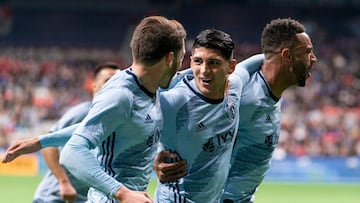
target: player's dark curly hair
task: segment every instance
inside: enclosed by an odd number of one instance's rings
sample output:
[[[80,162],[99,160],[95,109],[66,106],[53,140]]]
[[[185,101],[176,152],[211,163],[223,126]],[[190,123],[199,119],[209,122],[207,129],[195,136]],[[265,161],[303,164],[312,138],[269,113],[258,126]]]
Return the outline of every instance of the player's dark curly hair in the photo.
[[[296,20],[289,18],[281,18],[283,19],[278,18],[273,20],[265,26],[264,30],[263,30],[261,38],[261,42],[262,50],[264,54],[279,53],[283,49],[287,47],[290,48],[293,46],[296,41],[296,34],[306,32],[305,27],[301,23]]]

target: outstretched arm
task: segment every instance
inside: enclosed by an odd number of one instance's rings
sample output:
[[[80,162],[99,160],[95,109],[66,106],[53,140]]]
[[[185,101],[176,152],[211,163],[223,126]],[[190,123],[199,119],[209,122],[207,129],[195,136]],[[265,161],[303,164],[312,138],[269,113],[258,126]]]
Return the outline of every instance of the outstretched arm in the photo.
[[[8,148],[2,160],[2,163],[5,163],[10,162],[18,157],[22,155],[36,152],[43,148],[51,146],[55,147],[56,146],[61,146],[65,144],[69,139],[71,137],[72,133],[76,128],[79,125],[77,124],[66,128],[50,133],[38,136],[39,137],[30,138],[23,140],[17,141],[12,145]]]
[[[15,159],[19,156],[25,154],[27,154],[39,151],[41,148],[39,137],[33,137],[35,138],[24,139],[26,140],[21,140],[16,142],[8,148],[2,160],[2,163],[6,163],[10,162]]]

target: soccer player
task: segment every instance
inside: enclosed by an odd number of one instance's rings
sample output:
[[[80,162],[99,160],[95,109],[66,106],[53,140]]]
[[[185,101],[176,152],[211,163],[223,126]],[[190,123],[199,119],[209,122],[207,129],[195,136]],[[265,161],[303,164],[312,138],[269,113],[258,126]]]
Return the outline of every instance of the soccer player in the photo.
[[[145,191],[150,178],[153,159],[157,149],[158,142],[163,125],[163,119],[160,107],[158,87],[167,88],[171,79],[180,67],[185,53],[185,42],[186,32],[181,24],[177,21],[167,19],[161,16],[151,16],[143,19],[135,29],[130,45],[132,51],[133,61],[131,67],[115,74],[94,97],[89,113],[76,129],[73,135],[63,148],[59,161],[77,178],[91,187],[88,193],[88,202],[99,202],[144,203],[153,202]],[[47,145],[37,137],[26,142],[20,142],[10,147],[4,157],[3,162],[9,162],[21,154],[34,152]],[[17,150],[30,142],[36,143],[23,151]],[[60,145],[67,141],[61,137],[62,141],[56,142]],[[72,127],[67,127],[65,131]]]
[[[163,121],[159,102],[158,87],[167,88],[171,79],[180,67],[185,53],[185,47],[184,42],[186,33],[182,25],[174,20],[169,20],[163,17],[156,16],[146,18],[136,27],[130,44],[133,57],[133,63],[129,69],[115,74],[94,98],[90,111],[63,149],[60,160],[74,175],[91,186],[88,196],[90,202],[111,202],[117,200],[123,203],[130,202],[152,202],[146,192],[135,192],[138,191],[145,191],[151,174],[152,163],[157,147],[158,141],[162,128]],[[95,147],[95,158],[89,151]]]
[[[182,160],[187,160],[187,176],[173,182],[159,182],[155,195],[156,202],[214,202],[218,201],[227,176],[233,146],[238,129],[239,107],[243,81],[249,80],[250,74],[244,69],[235,69],[236,61],[233,57],[234,43],[229,35],[222,31],[214,29],[207,29],[198,34],[193,45],[190,66],[193,74],[187,75],[171,89],[161,93],[160,101],[164,119],[164,126],[162,135],[160,139],[161,146],[164,150],[176,153],[176,158],[167,160],[167,162]]]
[[[266,25],[262,33],[261,40],[262,50],[265,55],[265,59],[261,68],[261,70],[252,75],[249,83],[244,85],[240,106],[240,122],[238,135],[232,156],[232,164],[222,198],[222,203],[250,203],[254,202],[255,192],[265,176],[270,166],[270,161],[274,150],[277,145],[280,132],[280,122],[281,96],[284,91],[291,86],[305,86],[306,81],[310,76],[310,72],[317,59],[313,51],[313,46],[311,40],[302,24],[294,19],[286,18],[281,19],[275,19]]]
[[[89,187],[78,180],[59,164],[59,151],[62,148],[49,147],[40,150],[49,169],[40,183],[37,188],[33,199],[33,203],[50,203],[55,202],[59,203],[68,201],[78,203],[85,202],[87,199],[87,194]],[[90,109],[91,101],[85,101],[69,109],[52,128],[50,132],[56,131],[63,128],[82,121]],[[115,74],[116,70],[120,69],[118,65],[114,63],[104,63],[95,67],[94,72],[94,78],[92,88],[93,96],[97,93],[109,78]]]

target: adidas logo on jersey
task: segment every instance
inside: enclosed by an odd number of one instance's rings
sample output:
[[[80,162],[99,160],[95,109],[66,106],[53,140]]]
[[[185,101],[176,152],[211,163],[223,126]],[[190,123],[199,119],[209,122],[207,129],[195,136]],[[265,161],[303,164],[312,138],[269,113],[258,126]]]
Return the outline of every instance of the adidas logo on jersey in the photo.
[[[206,126],[202,123],[204,122],[200,122],[196,128],[196,132],[198,132],[206,129]]]
[[[148,114],[147,114],[145,119],[145,123],[152,123],[153,121],[150,115]]]
[[[269,114],[266,115],[265,123],[272,123],[272,120]]]

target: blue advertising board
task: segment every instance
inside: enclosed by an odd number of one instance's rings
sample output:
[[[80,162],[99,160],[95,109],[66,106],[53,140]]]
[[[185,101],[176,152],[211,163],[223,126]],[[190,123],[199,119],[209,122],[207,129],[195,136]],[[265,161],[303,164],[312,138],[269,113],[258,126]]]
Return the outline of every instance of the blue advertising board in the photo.
[[[267,174],[264,181],[278,181],[315,182],[333,182],[360,183],[360,157],[320,157],[322,158],[304,157],[297,158],[293,157],[287,157],[280,160],[272,160],[270,169]]]

